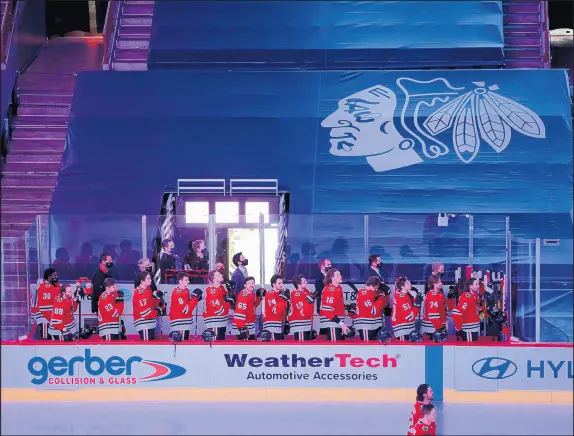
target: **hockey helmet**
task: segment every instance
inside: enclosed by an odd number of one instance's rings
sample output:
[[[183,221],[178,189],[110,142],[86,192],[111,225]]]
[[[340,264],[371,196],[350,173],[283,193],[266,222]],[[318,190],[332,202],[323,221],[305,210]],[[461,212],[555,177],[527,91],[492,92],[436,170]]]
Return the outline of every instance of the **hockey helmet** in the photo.
[[[170,342],[177,343],[182,342],[183,338],[181,332],[177,331],[173,331],[169,333],[168,337]]]
[[[419,331],[415,331],[412,331],[409,335],[410,342],[414,342],[419,343],[417,342],[422,342],[423,338],[423,334]]]
[[[263,342],[268,342],[271,340],[272,334],[267,330],[261,330],[257,335],[257,340]]]
[[[446,330],[444,329],[439,329],[434,332],[432,336],[433,336],[433,341],[439,343],[445,342],[448,338],[448,334]]]
[[[385,330],[381,329],[378,333],[377,336],[377,340],[382,343],[387,343],[391,341],[392,340],[392,336],[391,333]]]
[[[204,331],[201,336],[204,342],[211,342],[215,340],[216,338],[216,334],[214,330],[210,328]]]

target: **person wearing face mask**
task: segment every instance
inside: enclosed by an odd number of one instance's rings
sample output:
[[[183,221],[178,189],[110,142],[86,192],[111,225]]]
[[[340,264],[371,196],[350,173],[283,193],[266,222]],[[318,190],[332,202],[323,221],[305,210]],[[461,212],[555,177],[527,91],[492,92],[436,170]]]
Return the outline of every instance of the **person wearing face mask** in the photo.
[[[366,274],[367,279],[373,276],[378,277],[382,280],[383,278],[380,272],[380,269],[382,265],[382,262],[380,254],[371,254],[368,259],[369,267]]]
[[[58,273],[54,268],[47,268],[44,272],[43,276],[44,280],[39,286],[37,290],[36,303],[31,312],[33,318],[36,322],[37,326],[35,337],[33,338],[46,340],[51,338],[49,331],[49,324],[51,320],[54,299],[60,296],[60,287]]]
[[[54,300],[50,325],[50,332],[52,339],[56,340],[69,342],[73,340],[73,334],[77,329],[74,314],[78,308],[80,300],[78,295],[74,296],[74,291],[71,284],[66,284],[61,287],[60,294]]]
[[[138,270],[135,277],[134,282],[134,288],[138,287],[140,284],[139,274],[142,272],[148,272],[152,277],[152,281],[150,286],[153,292],[157,292],[157,286],[153,278],[153,266],[151,262],[148,258],[143,258],[138,261]]]
[[[248,272],[246,268],[248,264],[248,259],[244,256],[242,252],[238,252],[233,256],[232,261],[236,268],[232,276],[231,281],[233,281],[235,285],[234,289],[236,296],[243,288],[244,283],[247,276],[248,278]]]
[[[407,340],[410,334],[415,328],[415,315],[413,310],[412,301],[410,294],[411,288],[412,290],[411,284],[407,277],[402,276],[402,277],[397,278],[396,284],[397,290],[394,295],[392,317],[391,321],[395,337],[402,341]]]
[[[209,262],[206,249],[205,242],[204,240],[197,240],[189,243],[189,252],[184,258],[184,269],[189,269],[195,271],[203,271],[208,270],[209,266]]]
[[[145,271],[140,273],[139,277],[140,281],[140,285],[135,290],[132,298],[133,310],[133,319],[134,325],[139,334],[141,340],[147,341],[155,339],[155,329],[157,325],[157,317],[161,314],[162,310],[158,306],[161,300],[154,298],[151,288],[151,284],[152,280],[149,272]]]
[[[178,269],[179,258],[173,251],[175,247],[174,243],[172,239],[164,239],[162,242],[162,247],[161,251],[159,255],[159,259],[158,263],[161,270],[162,276],[162,283],[175,284],[176,278],[176,272],[179,268]]]
[[[92,295],[91,304],[92,313],[98,313],[98,300],[100,296],[105,290],[104,283],[105,280],[112,277],[111,270],[114,266],[114,264],[112,260],[112,256],[107,253],[102,253],[99,257],[99,263],[98,268],[94,274],[92,281],[93,291]]]

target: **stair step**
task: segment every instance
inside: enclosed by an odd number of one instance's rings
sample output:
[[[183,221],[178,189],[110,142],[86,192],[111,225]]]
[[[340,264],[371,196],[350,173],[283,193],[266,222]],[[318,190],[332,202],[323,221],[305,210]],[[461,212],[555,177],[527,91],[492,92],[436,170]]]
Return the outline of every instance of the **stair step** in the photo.
[[[149,3],[125,3],[121,11],[122,17],[130,15],[147,15],[152,16],[154,11],[154,6],[153,1]]]
[[[1,180],[1,184],[3,189],[8,188],[12,188],[16,189],[27,188],[50,189],[54,189],[56,185],[57,181],[57,176],[32,176],[8,175],[4,174]]]
[[[508,35],[504,37],[505,46],[510,47],[542,47],[542,41],[540,37],[536,35],[537,36],[524,36],[520,35],[518,36],[512,35]]]
[[[112,69],[118,71],[147,71],[147,62],[113,62]]]
[[[67,128],[70,118],[69,116],[53,116],[31,115],[18,115],[12,122],[12,126],[25,129],[34,129],[59,126]]]
[[[76,76],[73,74],[44,74],[27,72],[18,77],[18,88],[20,92],[29,93],[33,92],[44,93],[56,93],[73,94],[75,86]]]
[[[518,48],[514,49],[510,48],[505,48],[504,53],[505,59],[526,59],[524,60],[533,59],[542,59],[542,52],[540,49],[534,50],[523,48]]]
[[[114,55],[114,61],[142,61],[146,62],[148,58],[148,50],[127,49],[116,49]]]
[[[540,39],[542,34],[540,26],[526,26],[515,25],[511,26],[504,26],[504,37],[511,36],[536,36]]]
[[[145,37],[150,37],[151,33],[151,26],[128,26],[122,27],[121,25],[118,32],[120,36],[128,35],[132,36]]]
[[[542,68],[543,66],[541,60],[533,61],[535,60],[515,59],[505,59],[505,68],[512,69],[517,68],[515,69],[534,68]]]
[[[49,154],[58,153],[60,154],[64,152],[66,141],[62,139],[48,139],[39,141],[32,139],[13,139],[9,144],[8,148],[10,153],[17,153],[22,154],[26,153]]]
[[[15,163],[42,163],[51,164],[56,163],[61,164],[62,160],[62,154],[58,154],[56,155],[52,154],[47,155],[35,154],[18,154],[11,152],[7,156],[6,164]]]
[[[51,202],[53,195],[53,190],[31,189],[3,189],[1,196],[2,201],[23,202],[25,201],[36,200],[41,204],[47,203]]]
[[[19,116],[29,115],[56,116],[69,116],[71,111],[71,106],[67,106],[37,105],[23,105],[21,104],[18,108],[17,112]]]
[[[149,50],[149,42],[150,44],[149,38],[132,38],[124,36],[120,36],[116,42],[116,49],[144,49]]]
[[[57,94],[35,93],[19,93],[19,101],[20,105],[36,105],[71,106],[73,98],[73,94]]]
[[[61,163],[30,162],[26,163],[14,162],[7,162],[4,166],[3,173],[4,175],[13,174],[21,174],[34,173],[40,175],[47,175],[45,174],[57,175],[61,167]]]
[[[524,24],[534,24],[541,25],[541,17],[539,13],[534,13],[532,14],[523,14],[517,15],[519,14],[504,15],[503,20],[503,25]]]
[[[26,230],[9,228],[1,228],[0,231],[2,237],[23,237]]]
[[[152,24],[153,18],[150,16],[144,16],[140,17],[136,16],[129,16],[125,17],[120,18],[120,26],[136,26],[140,25],[145,26],[151,26]]]
[[[35,216],[41,214],[48,214],[50,205],[26,205],[26,206],[15,204],[11,204],[1,203],[0,208],[3,214],[12,214],[31,213]]]
[[[502,9],[504,14],[511,14],[534,13],[540,13],[540,5],[542,3],[538,0],[534,1],[528,2],[523,1],[519,2],[502,2]]]
[[[35,220],[38,215],[48,215],[45,211],[42,213],[36,213],[33,211],[29,211],[21,211],[17,213],[2,214],[0,221],[3,230],[6,226],[6,228],[20,228],[25,231],[29,229],[31,224]],[[43,218],[44,220],[47,218]]]
[[[67,139],[67,126],[59,126],[57,127],[47,127],[35,129],[28,129],[16,128],[12,133],[12,139],[36,139],[40,140],[47,139]]]

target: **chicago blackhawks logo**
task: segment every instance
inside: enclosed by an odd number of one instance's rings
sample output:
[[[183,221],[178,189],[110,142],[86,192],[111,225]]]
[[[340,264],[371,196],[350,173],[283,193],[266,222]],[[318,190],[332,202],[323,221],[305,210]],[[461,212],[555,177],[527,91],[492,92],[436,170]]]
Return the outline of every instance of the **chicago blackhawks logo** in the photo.
[[[524,106],[497,93],[499,89],[495,84],[487,86],[485,82],[473,82],[473,89],[468,90],[464,87],[455,88],[444,78],[422,81],[409,78],[398,78],[395,83],[403,93],[398,95],[388,87],[377,85],[354,94],[340,101],[338,109],[322,121],[321,126],[330,129],[331,154],[338,156],[364,156],[375,171],[381,172],[417,164],[426,159],[435,159],[452,151],[464,163],[471,163],[479,152],[481,144],[485,143],[498,153],[506,149],[511,139],[512,130],[533,138],[545,138],[545,127],[539,116]],[[398,101],[402,103],[401,112],[396,114]]]

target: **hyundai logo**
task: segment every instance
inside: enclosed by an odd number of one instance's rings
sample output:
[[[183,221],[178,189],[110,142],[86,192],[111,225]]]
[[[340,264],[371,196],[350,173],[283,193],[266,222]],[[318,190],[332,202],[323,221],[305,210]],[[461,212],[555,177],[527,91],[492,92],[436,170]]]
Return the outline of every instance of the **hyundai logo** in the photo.
[[[474,363],[471,370],[478,376],[486,379],[497,380],[509,378],[517,372],[517,367],[515,363],[505,358],[493,357],[489,357],[478,360]]]

